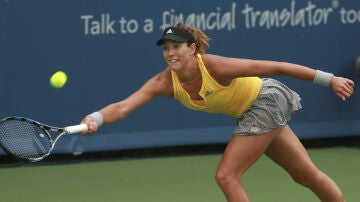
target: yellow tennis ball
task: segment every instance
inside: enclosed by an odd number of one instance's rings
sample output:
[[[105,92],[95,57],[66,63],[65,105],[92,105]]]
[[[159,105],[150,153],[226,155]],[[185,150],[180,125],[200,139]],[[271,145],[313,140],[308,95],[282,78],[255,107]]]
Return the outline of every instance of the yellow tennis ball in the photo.
[[[61,71],[58,71],[52,75],[50,79],[50,83],[53,88],[61,88],[66,84],[67,80],[67,76],[65,72]]]

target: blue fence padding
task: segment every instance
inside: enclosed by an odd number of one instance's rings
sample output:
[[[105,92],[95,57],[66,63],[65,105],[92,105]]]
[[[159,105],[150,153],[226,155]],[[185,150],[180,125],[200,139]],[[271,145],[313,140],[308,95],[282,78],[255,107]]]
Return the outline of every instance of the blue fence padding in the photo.
[[[231,138],[231,134],[234,129],[233,125],[228,127],[218,127],[214,128],[210,127],[204,128],[194,128],[173,130],[155,131],[141,131],[126,133],[117,133],[101,134],[90,136],[79,136],[68,138],[59,142],[61,146],[57,147],[55,152],[62,153],[67,153],[93,151],[104,151],[104,145],[106,145],[106,150],[120,150],[135,149],[179,146],[196,145],[217,144],[225,144]],[[351,137],[359,135],[360,125],[358,121],[337,121],[333,122],[328,122],[312,124],[290,124],[295,133],[303,140],[315,138],[331,138],[343,136],[346,137]],[[324,128],[323,130],[319,130],[319,128]]]

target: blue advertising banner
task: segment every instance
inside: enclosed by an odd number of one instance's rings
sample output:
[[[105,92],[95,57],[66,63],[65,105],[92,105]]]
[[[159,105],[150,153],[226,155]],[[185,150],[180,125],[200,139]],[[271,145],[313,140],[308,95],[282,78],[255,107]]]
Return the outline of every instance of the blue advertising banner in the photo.
[[[360,55],[360,2],[347,0],[271,1],[252,0],[236,1],[171,1],[158,0],[156,3],[143,0],[124,1],[109,0],[105,1],[95,0],[36,0],[32,1],[20,0],[5,0],[0,2],[0,56],[1,61],[0,86],[2,94],[0,101],[0,116],[25,116],[52,125],[65,126],[79,123],[84,116],[109,104],[125,98],[140,87],[145,81],[166,67],[161,50],[155,43],[167,25],[180,22],[198,27],[205,31],[211,39],[209,53],[232,57],[292,62],[327,71],[360,82],[354,67],[356,57]],[[228,141],[235,126],[235,120],[221,115],[208,114],[187,110],[175,100],[168,98],[158,98],[119,122],[104,126],[94,135],[87,137],[76,135],[67,137],[60,141],[55,152],[80,152],[197,144],[222,143]],[[301,95],[303,108],[289,123],[300,138],[310,138],[360,135],[360,95],[356,92],[352,98],[343,103],[330,89],[307,82],[287,77],[276,77]],[[50,86],[49,79],[53,73],[59,70],[66,72],[69,80],[63,88],[57,89]]]

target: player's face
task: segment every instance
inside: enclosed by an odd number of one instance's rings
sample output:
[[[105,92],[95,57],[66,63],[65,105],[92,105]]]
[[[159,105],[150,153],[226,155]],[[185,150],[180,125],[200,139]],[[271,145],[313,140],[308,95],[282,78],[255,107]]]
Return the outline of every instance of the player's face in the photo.
[[[192,46],[187,46],[189,45],[185,42],[179,43],[181,42],[165,41],[163,44],[163,56],[165,60],[171,69],[176,70],[178,70],[186,67],[193,60],[192,56],[191,56],[194,51],[192,50]]]

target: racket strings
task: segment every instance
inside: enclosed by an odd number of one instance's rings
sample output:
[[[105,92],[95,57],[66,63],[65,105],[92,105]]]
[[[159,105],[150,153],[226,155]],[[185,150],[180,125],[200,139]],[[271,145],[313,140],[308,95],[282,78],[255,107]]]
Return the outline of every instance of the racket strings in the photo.
[[[40,128],[30,123],[24,121],[16,120],[10,120],[12,121],[7,121],[0,124],[0,137],[3,147],[11,153],[20,158],[25,159],[31,160],[32,159],[41,157],[47,154],[51,148],[51,140],[49,136]]]

